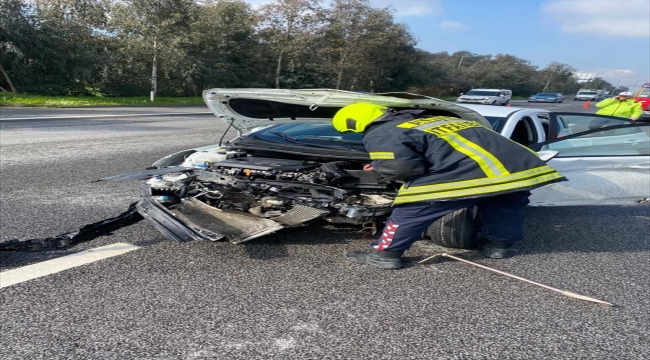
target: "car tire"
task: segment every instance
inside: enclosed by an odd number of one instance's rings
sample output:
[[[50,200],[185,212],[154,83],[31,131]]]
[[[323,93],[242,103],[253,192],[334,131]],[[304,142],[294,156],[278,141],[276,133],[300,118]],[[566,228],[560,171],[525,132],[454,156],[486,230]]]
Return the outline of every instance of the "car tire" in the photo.
[[[432,243],[440,246],[452,248],[466,249],[470,249],[474,248],[477,240],[474,235],[474,222],[476,215],[476,207],[457,210],[446,215],[429,226],[426,233]]]

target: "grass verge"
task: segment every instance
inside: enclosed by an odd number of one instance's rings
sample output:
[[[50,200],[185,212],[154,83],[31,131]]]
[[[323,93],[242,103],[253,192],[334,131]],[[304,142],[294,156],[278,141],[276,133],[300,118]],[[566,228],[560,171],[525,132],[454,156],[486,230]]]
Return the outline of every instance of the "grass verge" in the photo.
[[[204,105],[204,100],[200,97],[158,97],[153,102],[147,97],[81,97],[59,96],[50,96],[4,93],[0,93],[0,106],[51,107],[76,107],[99,106],[148,106],[171,105]]]

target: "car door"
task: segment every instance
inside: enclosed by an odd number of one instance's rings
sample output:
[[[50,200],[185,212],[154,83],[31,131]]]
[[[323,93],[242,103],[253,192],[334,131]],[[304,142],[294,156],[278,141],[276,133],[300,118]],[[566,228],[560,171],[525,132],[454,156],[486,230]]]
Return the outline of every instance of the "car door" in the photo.
[[[605,205],[633,205],[646,202],[650,197],[650,123],[627,123],[616,125],[598,127],[572,134],[532,146],[533,150],[547,152],[557,152],[553,158],[547,162],[551,166],[563,174],[570,181],[553,184],[534,190],[531,197],[531,205],[542,206]],[[590,119],[589,114],[585,114],[585,120]]]
[[[548,116],[549,127],[549,131],[546,139],[551,140],[573,134],[579,133],[597,128],[619,125],[630,124],[634,124],[634,122],[628,119],[603,115],[581,113],[569,112],[550,112]]]

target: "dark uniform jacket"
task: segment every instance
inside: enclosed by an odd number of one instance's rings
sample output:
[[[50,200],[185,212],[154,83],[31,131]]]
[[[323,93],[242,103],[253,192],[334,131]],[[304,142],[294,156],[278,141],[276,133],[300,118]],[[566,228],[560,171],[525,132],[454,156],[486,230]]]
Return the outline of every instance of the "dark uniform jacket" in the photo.
[[[387,179],[404,183],[395,200],[395,204],[483,197],[528,190],[567,179],[540,159],[535,152],[473,121],[446,116],[420,117],[420,110],[404,110],[372,123],[363,136],[363,143],[370,155],[374,169]]]

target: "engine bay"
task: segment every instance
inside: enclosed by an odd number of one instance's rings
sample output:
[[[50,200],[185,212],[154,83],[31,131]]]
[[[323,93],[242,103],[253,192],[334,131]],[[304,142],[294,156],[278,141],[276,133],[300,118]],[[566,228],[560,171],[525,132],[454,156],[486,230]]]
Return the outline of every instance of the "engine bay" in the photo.
[[[211,240],[219,240],[225,237],[234,243],[244,242],[284,228],[304,225],[318,219],[333,223],[343,223],[360,225],[371,224],[390,213],[396,190],[395,184],[388,182],[376,172],[363,170],[363,164],[349,161],[341,161],[322,163],[308,160],[282,159],[237,154],[221,161],[207,162],[201,168],[191,172],[164,174],[150,179],[151,195],[176,216]]]

